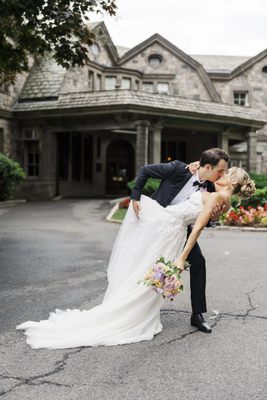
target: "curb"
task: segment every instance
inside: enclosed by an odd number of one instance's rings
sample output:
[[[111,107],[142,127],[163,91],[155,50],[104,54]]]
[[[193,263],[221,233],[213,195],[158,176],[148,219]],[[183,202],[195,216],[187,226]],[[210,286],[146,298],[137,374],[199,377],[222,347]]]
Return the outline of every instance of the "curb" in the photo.
[[[119,221],[112,218],[112,217],[117,210],[118,210],[119,206],[119,202],[117,202],[112,208],[108,215],[107,214],[106,220],[109,222],[113,222],[121,224],[122,222],[123,221]]]
[[[19,204],[27,203],[25,199],[19,199],[17,200],[13,200],[1,201],[0,204],[0,208],[4,208],[12,206]]]
[[[256,227],[248,226],[250,227],[228,226],[216,226],[215,229],[222,230],[239,231],[243,231],[260,232],[267,232],[267,228],[263,227]]]

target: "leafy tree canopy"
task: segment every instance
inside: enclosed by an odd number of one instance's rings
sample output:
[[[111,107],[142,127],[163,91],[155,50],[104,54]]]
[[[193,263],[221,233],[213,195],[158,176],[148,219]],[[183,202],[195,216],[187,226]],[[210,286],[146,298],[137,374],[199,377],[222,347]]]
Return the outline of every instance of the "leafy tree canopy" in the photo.
[[[67,69],[72,66],[84,66],[88,61],[88,45],[92,44],[94,40],[94,35],[88,27],[89,13],[109,13],[111,16],[116,14],[116,8],[115,0],[0,0],[0,83],[8,82],[14,83],[16,74],[29,70],[29,56],[44,55],[45,52],[52,52],[53,56],[60,65]]]

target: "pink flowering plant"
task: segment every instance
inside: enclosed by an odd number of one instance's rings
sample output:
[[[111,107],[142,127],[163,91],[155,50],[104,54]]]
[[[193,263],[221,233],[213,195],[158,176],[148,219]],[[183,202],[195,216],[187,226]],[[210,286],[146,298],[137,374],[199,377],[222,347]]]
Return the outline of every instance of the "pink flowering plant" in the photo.
[[[247,226],[256,226],[267,227],[267,204],[262,205],[264,206],[259,206],[255,207],[249,206],[246,208],[243,206],[232,208],[220,218],[220,223],[224,225]]]
[[[156,293],[161,294],[165,298],[169,298],[172,302],[175,296],[183,291],[183,283],[181,279],[181,273],[189,268],[190,264],[186,261],[183,269],[178,268],[176,264],[170,261],[166,261],[163,256],[160,259],[156,261],[154,265],[148,270],[144,278],[137,282],[143,284],[146,286],[151,286]]]

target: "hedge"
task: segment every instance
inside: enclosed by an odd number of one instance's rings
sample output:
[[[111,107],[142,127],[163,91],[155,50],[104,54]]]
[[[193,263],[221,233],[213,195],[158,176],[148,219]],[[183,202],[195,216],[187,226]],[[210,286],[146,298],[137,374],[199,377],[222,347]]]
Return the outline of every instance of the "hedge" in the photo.
[[[0,200],[6,200],[11,199],[13,195],[18,184],[25,178],[25,174],[23,170],[17,162],[0,153]]]

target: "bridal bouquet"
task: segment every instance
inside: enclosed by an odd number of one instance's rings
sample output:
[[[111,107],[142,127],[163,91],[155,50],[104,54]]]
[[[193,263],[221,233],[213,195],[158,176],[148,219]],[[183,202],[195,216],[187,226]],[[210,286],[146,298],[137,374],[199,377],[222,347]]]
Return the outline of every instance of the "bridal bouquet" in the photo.
[[[147,286],[151,286],[153,290],[160,294],[165,298],[169,298],[172,302],[174,298],[179,292],[180,294],[183,290],[183,283],[181,279],[181,273],[191,265],[186,261],[183,269],[178,268],[175,264],[170,261],[166,261],[163,256],[160,259],[156,261],[154,265],[148,270],[143,280],[138,281],[138,283],[142,283]]]

